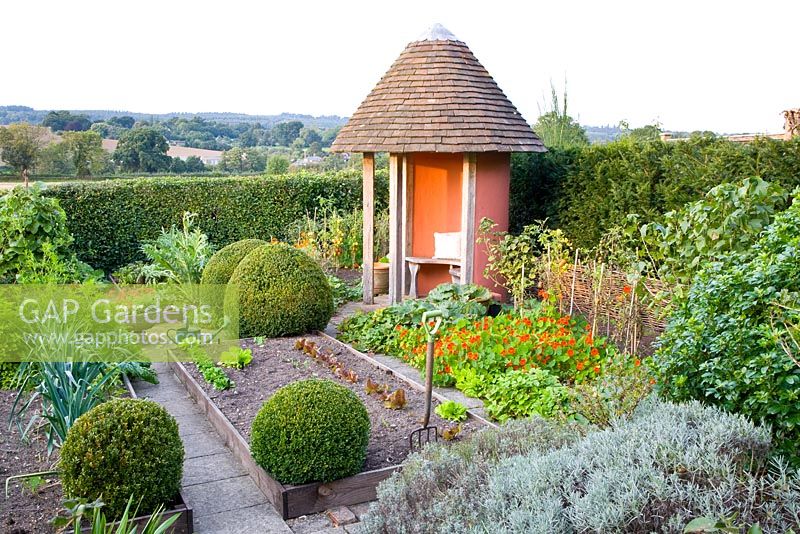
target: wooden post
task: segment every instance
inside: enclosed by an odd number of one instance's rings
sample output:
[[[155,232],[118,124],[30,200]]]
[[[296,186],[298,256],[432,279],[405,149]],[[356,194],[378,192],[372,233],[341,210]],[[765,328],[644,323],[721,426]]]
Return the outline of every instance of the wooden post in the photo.
[[[462,263],[460,273],[461,284],[468,284],[473,282],[475,235],[475,206],[477,158],[475,153],[465,153],[463,157],[462,184],[462,202],[461,225],[462,234],[461,251],[461,257]]]
[[[374,153],[363,153],[363,232],[362,241],[363,303],[368,304],[374,304],[374,275],[373,271],[374,251]]]
[[[403,209],[402,221],[403,227],[403,241],[402,248],[404,257],[413,256],[412,249],[413,213],[414,179],[414,168],[412,156],[404,155],[403,160],[402,185]],[[402,292],[403,296],[409,293],[411,287],[409,269],[404,267],[402,270],[401,282]]]
[[[389,154],[389,186],[390,190],[389,199],[389,217],[390,221],[389,248],[390,265],[389,272],[389,299],[392,304],[402,301],[403,292],[402,281],[402,273],[405,262],[405,255],[402,247],[404,239],[402,233],[404,227],[402,221],[404,213],[402,191],[402,156],[397,154]]]

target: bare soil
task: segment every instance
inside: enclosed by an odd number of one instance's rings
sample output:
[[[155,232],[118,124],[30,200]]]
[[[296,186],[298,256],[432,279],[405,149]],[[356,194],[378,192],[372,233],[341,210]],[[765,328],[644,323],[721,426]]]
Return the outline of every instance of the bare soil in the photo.
[[[330,273],[336,276],[349,284],[357,284],[361,280],[362,276],[362,271],[359,269],[355,269],[341,268],[337,270],[330,270]]]
[[[10,484],[8,498],[0,495],[0,532],[11,534],[35,534],[55,532],[49,522],[61,510],[62,492],[59,482],[54,476],[45,477],[44,483],[33,493],[18,482]],[[6,478],[14,475],[51,470],[58,459],[58,449],[48,457],[46,438],[43,432],[30,431],[28,444],[22,441],[16,425],[8,428],[9,417],[16,391],[0,391],[0,480],[3,490]]]
[[[330,379],[349,388],[365,403],[371,422],[371,431],[364,471],[396,465],[402,462],[409,453],[409,433],[420,427],[424,412],[424,394],[411,388],[393,376],[318,336],[305,336],[306,340],[313,341],[323,351],[331,350],[344,367],[357,373],[358,381],[354,383],[341,379],[325,364],[295,348],[296,341],[302,338],[278,338],[266,340],[262,347],[249,340],[244,341],[241,346],[252,349],[253,362],[243,370],[225,369],[226,374],[235,382],[235,388],[225,391],[214,390],[202,377],[193,364],[187,364],[188,371],[236,428],[249,441],[251,423],[264,402],[279,388],[297,380],[312,378]],[[407,404],[402,410],[387,409],[377,395],[367,395],[364,388],[367,378],[378,384],[388,384],[390,392],[402,387],[406,394]],[[440,432],[455,425],[438,417],[433,411],[438,403],[434,398],[430,424],[437,426]],[[456,440],[462,439],[477,429],[477,422],[465,421]]]

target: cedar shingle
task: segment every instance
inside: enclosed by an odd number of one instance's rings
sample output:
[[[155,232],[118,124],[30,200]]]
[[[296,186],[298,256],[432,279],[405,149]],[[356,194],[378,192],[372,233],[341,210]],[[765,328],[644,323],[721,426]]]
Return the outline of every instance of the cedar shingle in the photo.
[[[489,151],[512,152],[540,152],[546,150],[541,141],[465,44],[455,40],[425,40],[410,43],[340,131],[331,148],[337,152],[485,152]]]

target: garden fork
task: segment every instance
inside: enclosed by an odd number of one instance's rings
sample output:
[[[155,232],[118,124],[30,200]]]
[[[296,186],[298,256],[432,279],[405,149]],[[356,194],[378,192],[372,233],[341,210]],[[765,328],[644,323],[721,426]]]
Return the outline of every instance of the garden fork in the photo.
[[[438,310],[424,312],[422,318],[422,323],[425,330],[427,343],[426,362],[425,370],[426,374],[425,389],[425,412],[422,427],[413,431],[409,436],[410,449],[413,451],[421,448],[432,440],[430,436],[433,436],[433,441],[438,441],[438,430],[436,426],[429,426],[431,409],[434,353],[435,336],[442,322],[442,312]],[[428,323],[434,319],[435,319],[433,327]]]

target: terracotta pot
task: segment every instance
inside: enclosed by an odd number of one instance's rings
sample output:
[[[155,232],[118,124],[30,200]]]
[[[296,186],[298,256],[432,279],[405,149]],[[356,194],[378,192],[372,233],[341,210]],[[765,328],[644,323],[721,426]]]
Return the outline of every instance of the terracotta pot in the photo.
[[[375,262],[373,265],[373,273],[374,278],[373,283],[373,291],[375,295],[387,294],[389,287],[389,263]]]

